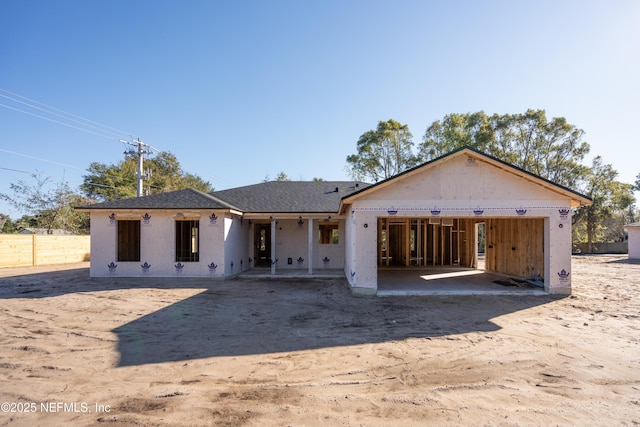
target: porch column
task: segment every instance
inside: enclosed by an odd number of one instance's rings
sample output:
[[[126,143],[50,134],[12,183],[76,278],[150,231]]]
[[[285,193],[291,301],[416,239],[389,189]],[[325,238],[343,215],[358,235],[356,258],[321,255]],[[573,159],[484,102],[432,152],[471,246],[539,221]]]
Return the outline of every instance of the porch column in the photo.
[[[308,272],[311,276],[313,273],[313,219],[309,217],[308,222]]]
[[[274,275],[276,274],[276,222],[275,218],[272,218],[271,221],[271,274]]]

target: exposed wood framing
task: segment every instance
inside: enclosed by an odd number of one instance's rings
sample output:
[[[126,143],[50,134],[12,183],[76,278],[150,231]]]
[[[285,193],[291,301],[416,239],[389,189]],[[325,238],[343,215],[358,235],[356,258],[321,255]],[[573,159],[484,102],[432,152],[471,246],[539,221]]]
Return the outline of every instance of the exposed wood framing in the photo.
[[[544,219],[538,218],[507,218],[503,219],[487,219],[486,224],[486,270],[514,276],[529,278],[535,275],[544,276]]]
[[[399,267],[420,266],[453,266],[476,267],[476,247],[475,224],[480,221],[474,218],[428,218],[388,217],[378,219],[378,265],[384,267],[395,266]]]
[[[485,222],[486,238],[486,270],[504,274],[527,278],[544,274],[544,218],[423,218],[388,217],[378,219],[378,265],[383,267],[436,266],[457,266],[469,268],[476,268],[477,243],[476,224]]]

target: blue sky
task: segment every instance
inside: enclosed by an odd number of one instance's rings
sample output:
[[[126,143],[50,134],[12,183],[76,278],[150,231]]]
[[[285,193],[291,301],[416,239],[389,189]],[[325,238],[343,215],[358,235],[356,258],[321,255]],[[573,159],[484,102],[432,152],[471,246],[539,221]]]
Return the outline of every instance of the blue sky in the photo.
[[[135,137],[176,155],[186,171],[200,175],[219,189],[255,183],[284,171],[291,179],[348,179],[345,156],[355,153],[357,138],[382,120],[393,119],[409,125],[416,146],[429,125],[449,113],[519,113],[530,109],[546,109],[548,118],[561,116],[585,131],[593,155],[601,155],[618,170],[620,181],[632,183],[639,172],[640,134],[636,128],[640,111],[640,1],[329,1],[37,1],[3,0],[0,4],[0,155],[0,193],[9,191],[9,182],[32,179],[21,171],[41,173],[76,187],[90,162],[117,163],[122,157],[121,138]],[[24,100],[13,93],[119,130],[113,133],[95,129],[90,133],[19,112],[16,108],[82,127],[6,98]],[[0,201],[0,212],[21,216]]]

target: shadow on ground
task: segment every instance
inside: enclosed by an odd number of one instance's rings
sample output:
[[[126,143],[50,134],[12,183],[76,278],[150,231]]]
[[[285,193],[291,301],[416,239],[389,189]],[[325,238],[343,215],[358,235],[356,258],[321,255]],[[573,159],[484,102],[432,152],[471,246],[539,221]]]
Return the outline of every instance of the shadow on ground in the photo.
[[[636,265],[640,265],[640,259],[636,259],[622,258],[624,259],[619,259],[608,261],[606,262],[609,264],[623,264]]]
[[[276,281],[235,280],[219,284],[201,293],[119,327],[114,330],[118,337],[118,349],[121,355],[119,366],[126,366],[214,357],[285,352],[401,340],[413,337],[435,337],[479,331],[486,332],[496,331],[500,328],[490,320],[495,317],[547,303],[558,298],[549,296],[482,296],[369,298],[353,296],[344,281],[313,280],[304,282],[300,280]]]
[[[0,278],[0,299],[23,298],[46,298],[76,293],[143,288],[158,289],[198,288],[205,291],[113,329],[118,338],[119,366],[128,366],[215,357],[286,352],[419,338],[437,337],[474,332],[492,332],[501,328],[491,321],[496,317],[555,301],[558,296],[437,296],[376,298],[353,296],[344,279],[289,279],[183,280],[157,278],[101,280],[90,279],[87,267],[74,269],[8,276]]]
[[[120,277],[110,278],[90,278],[89,268],[75,268],[71,269],[23,274],[0,277],[0,299],[25,298],[44,298],[82,292],[90,292],[142,288],[163,288],[168,289],[187,288],[205,288],[221,281],[220,279],[194,278],[171,278],[153,277],[131,278]]]

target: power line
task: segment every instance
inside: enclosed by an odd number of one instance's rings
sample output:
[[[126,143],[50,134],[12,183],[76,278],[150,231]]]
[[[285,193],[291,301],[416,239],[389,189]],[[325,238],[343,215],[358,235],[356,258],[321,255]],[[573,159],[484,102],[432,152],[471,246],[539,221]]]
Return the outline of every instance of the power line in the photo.
[[[110,133],[121,136],[126,136],[131,135],[131,133],[106,125],[100,123],[83,117],[46,104],[7,90],[0,88],[0,92],[4,92],[13,96],[18,97],[29,102],[20,101],[5,95],[0,94],[1,96],[14,101],[59,117],[68,119],[77,123],[85,122],[93,124],[88,126],[103,131],[107,131]],[[47,109],[63,113],[63,115],[58,114],[51,111],[47,111]],[[46,109],[35,106],[29,103],[36,104],[46,108]],[[74,119],[67,118],[63,116],[68,116]]]
[[[143,187],[143,179],[150,179],[150,171],[144,172],[143,167],[144,155],[151,155],[153,151],[160,153],[164,151],[139,139],[134,140],[131,133],[100,123],[43,103],[13,92],[0,88],[0,97],[43,113],[40,114],[0,102],[0,106],[8,109],[70,128],[111,140],[117,138],[123,143],[135,147],[138,157],[138,167],[136,172],[138,183],[138,196],[142,195]],[[85,171],[86,169],[58,162],[8,150],[0,149],[0,151],[11,154],[66,167]],[[29,173],[25,171],[12,170],[16,172]],[[215,177],[218,181],[222,181],[219,177]],[[128,141],[122,140],[123,135]],[[47,117],[47,115],[55,117]]]
[[[41,161],[61,166],[67,167],[84,171],[86,170],[86,168],[82,168],[75,166],[62,163],[50,160],[37,157],[26,154],[16,152],[0,148],[0,151],[3,152],[14,155],[32,159]]]
[[[0,88],[0,91],[12,96],[10,96],[0,93],[0,97],[10,100],[53,116],[80,125],[78,126],[18,108],[13,106],[0,103],[0,107],[9,109],[54,123],[111,140],[115,139],[126,138],[133,140],[132,133],[121,130],[80,116],[29,98],[13,92]],[[149,144],[145,144],[151,149],[160,153],[162,150]]]
[[[90,182],[86,182],[88,183],[84,183],[87,185],[100,187],[109,188],[117,189],[119,187],[103,184],[94,183]]]
[[[10,171],[22,173],[28,174],[32,174],[34,173],[26,171],[14,169],[9,168],[1,167],[0,168],[0,169]]]
[[[35,117],[52,122],[58,124],[71,128],[79,130],[88,133],[108,139],[114,139],[113,137],[102,134],[97,133],[86,129],[75,126],[56,120],[40,115],[23,110],[3,104],[0,104],[0,106],[9,109],[16,111]]]
[[[84,123],[82,121],[67,117],[61,114],[45,110],[45,109],[32,105],[14,98],[9,97],[0,93],[0,97],[2,97],[18,103],[44,112],[63,119],[68,120],[74,123],[91,128],[101,132],[106,132],[110,133],[115,137],[121,137],[122,134],[108,131],[99,127]],[[18,109],[14,107],[10,107],[3,104],[3,106],[14,109],[17,111],[32,115],[34,113],[29,113],[23,110]],[[38,117],[43,118],[43,116],[35,116]],[[106,136],[104,133],[102,136]]]
[[[5,170],[13,172],[21,173],[29,175],[32,177],[45,177],[45,180],[48,181],[54,179],[59,179],[59,182],[68,184],[69,183],[66,178],[65,174],[61,175],[53,175],[46,173],[41,172],[36,169],[36,170],[32,172],[10,168],[0,167],[0,170]],[[92,184],[91,182],[87,184]]]

